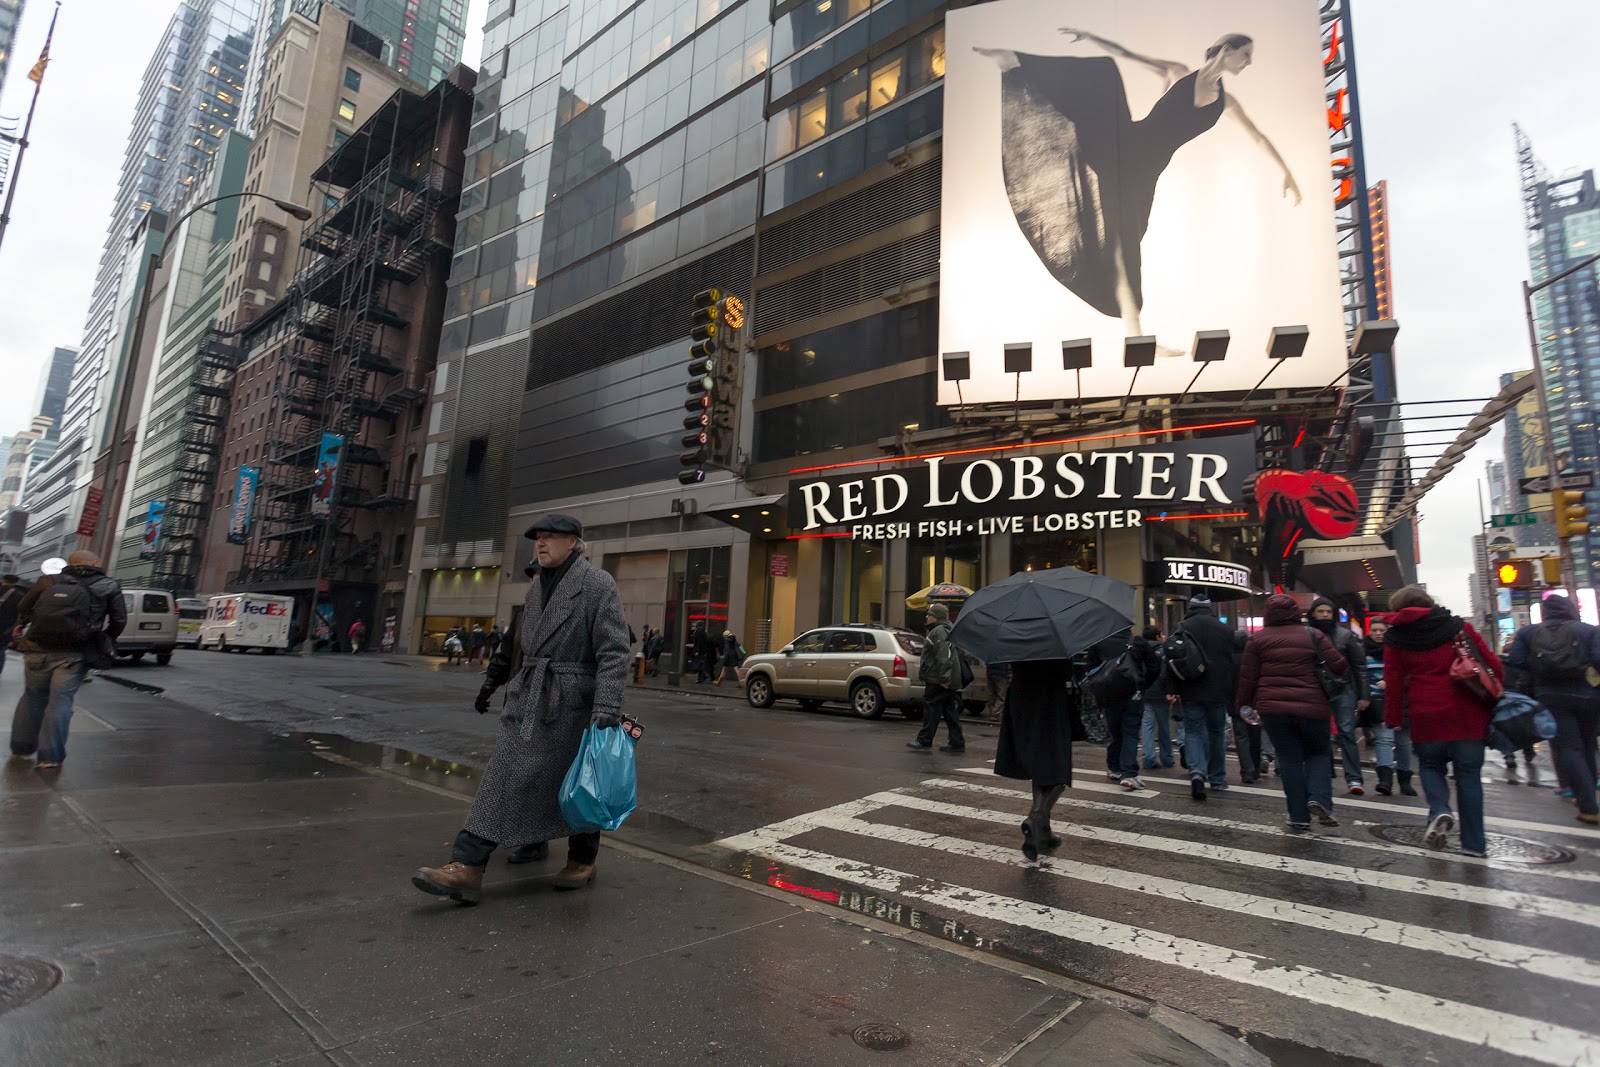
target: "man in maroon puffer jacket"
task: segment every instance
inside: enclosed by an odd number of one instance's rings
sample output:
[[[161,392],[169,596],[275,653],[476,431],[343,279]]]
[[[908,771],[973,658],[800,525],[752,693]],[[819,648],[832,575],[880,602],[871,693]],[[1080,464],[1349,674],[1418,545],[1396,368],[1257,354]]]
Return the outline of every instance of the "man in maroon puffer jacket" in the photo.
[[[1279,594],[1267,600],[1264,619],[1265,628],[1251,637],[1243,653],[1236,699],[1238,708],[1253,707],[1261,716],[1263,726],[1274,745],[1287,804],[1289,829],[1303,833],[1310,829],[1313,814],[1323,826],[1334,826],[1331,774],[1332,744],[1327,722],[1333,710],[1317,678],[1316,667],[1319,659],[1337,676],[1346,676],[1350,664],[1324,633],[1302,624],[1299,608],[1291,597]]]

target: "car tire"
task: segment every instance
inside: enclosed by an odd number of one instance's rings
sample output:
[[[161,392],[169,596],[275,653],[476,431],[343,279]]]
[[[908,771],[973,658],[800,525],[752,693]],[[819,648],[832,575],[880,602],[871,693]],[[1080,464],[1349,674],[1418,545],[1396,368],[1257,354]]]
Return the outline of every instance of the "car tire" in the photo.
[[[859,718],[870,719],[882,718],[885,708],[884,697],[881,689],[875,682],[863,680],[858,682],[850,688],[849,701],[852,713]]]
[[[216,648],[217,651],[226,653],[230,651],[227,642],[226,636],[219,636]]]
[[[160,666],[168,666],[171,661],[173,652],[162,652],[156,654],[156,663]]]
[[[269,656],[277,654],[278,649],[274,647],[261,648],[262,653]]]
[[[746,694],[748,703],[753,707],[765,709],[772,706],[776,698],[770,678],[764,674],[755,674],[748,679],[746,685]]]
[[[824,702],[820,699],[809,698],[798,700],[802,709],[808,712],[816,712],[821,708]]]

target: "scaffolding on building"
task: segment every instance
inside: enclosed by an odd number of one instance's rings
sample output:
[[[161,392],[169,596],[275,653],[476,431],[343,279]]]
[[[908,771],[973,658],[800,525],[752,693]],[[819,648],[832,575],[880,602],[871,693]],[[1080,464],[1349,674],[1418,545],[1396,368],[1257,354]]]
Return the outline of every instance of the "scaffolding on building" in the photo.
[[[431,361],[405,359],[405,332],[411,324],[406,290],[434,262],[449,263],[462,176],[436,159],[437,134],[453,94],[471,95],[448,80],[424,97],[401,89],[314,174],[314,188],[327,206],[304,230],[298,270],[284,299],[257,322],[276,352],[275,397],[253,531],[240,570],[229,576],[229,588],[261,588],[310,580],[371,581],[385,563],[383,537],[364,516],[415,505],[416,473],[395,476],[386,445],[399,420],[424,398]],[[326,434],[338,435],[337,459],[331,470],[320,466]]]

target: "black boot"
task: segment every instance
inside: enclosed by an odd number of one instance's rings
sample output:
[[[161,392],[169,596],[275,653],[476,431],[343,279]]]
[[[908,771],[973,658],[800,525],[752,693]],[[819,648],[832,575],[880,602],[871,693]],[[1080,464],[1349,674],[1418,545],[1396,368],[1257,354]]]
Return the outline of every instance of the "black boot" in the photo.
[[[1412,786],[1413,772],[1409,771],[1401,771],[1398,775],[1401,795],[1413,797],[1418,796],[1418,791]]]
[[[1065,785],[1054,785],[1045,790],[1043,800],[1042,817],[1034,824],[1039,833],[1038,845],[1041,852],[1053,853],[1061,844],[1062,839],[1053,832],[1050,821],[1054,806],[1064,792]]]
[[[1393,768],[1389,766],[1379,766],[1377,770],[1378,782],[1376,789],[1378,794],[1386,796],[1392,795],[1393,785]]]
[[[1035,862],[1039,859],[1039,845],[1042,840],[1043,807],[1046,790],[1035,783],[1033,787],[1033,799],[1029,814],[1021,824],[1023,839],[1021,850],[1028,861]]]

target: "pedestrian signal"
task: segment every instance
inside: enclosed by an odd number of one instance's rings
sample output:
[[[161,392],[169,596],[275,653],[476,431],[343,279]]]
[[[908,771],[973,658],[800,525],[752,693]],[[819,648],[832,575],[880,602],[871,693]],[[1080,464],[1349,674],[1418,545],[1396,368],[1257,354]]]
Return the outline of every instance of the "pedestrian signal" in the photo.
[[[1533,589],[1537,583],[1535,561],[1526,559],[1505,560],[1497,565],[1496,574],[1498,585],[1503,588],[1522,589]]]

